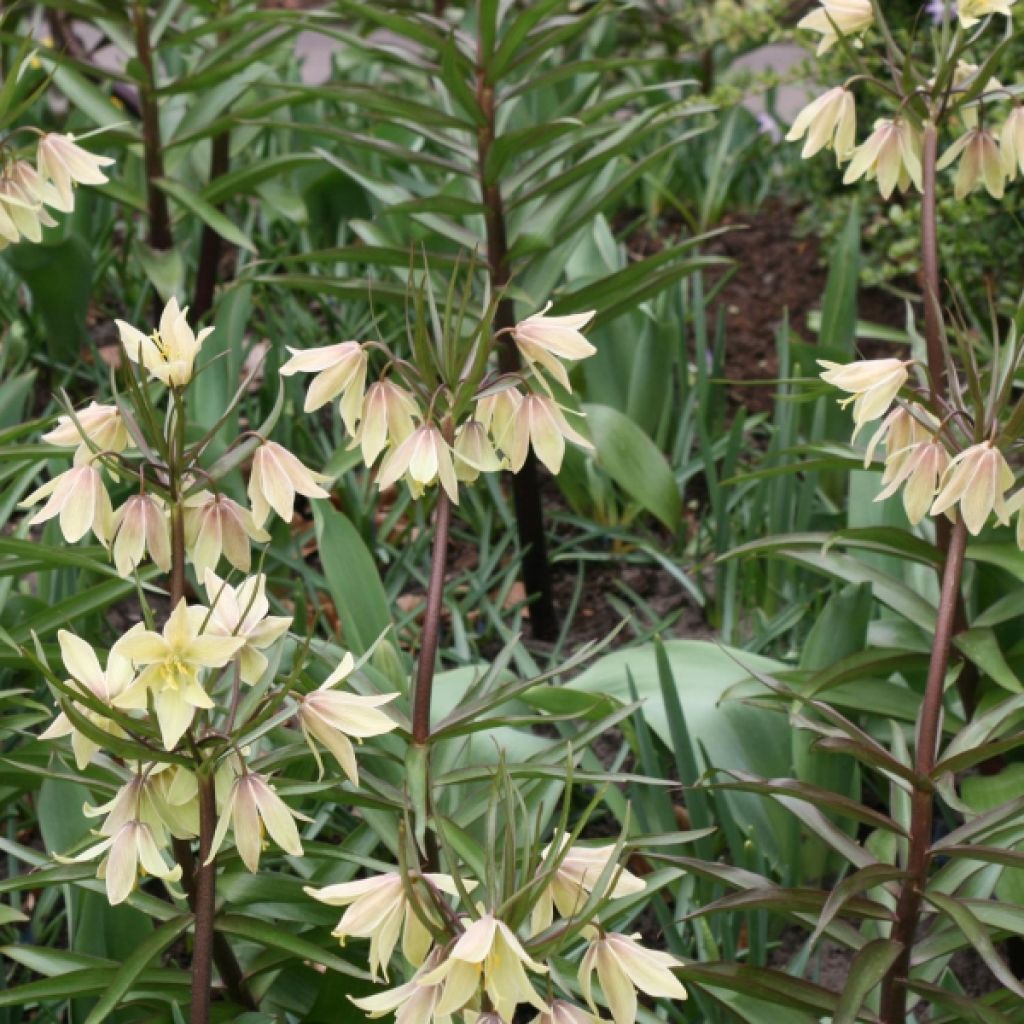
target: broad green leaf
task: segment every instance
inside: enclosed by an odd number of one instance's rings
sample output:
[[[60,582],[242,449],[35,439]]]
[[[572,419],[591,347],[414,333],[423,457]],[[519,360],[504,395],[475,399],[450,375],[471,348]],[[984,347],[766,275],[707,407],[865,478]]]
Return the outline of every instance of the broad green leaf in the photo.
[[[194,215],[228,243],[252,252],[256,252],[256,247],[246,234],[225,215],[214,206],[208,203],[199,195],[180,183],[164,178],[155,180],[156,185],[190,213]]]

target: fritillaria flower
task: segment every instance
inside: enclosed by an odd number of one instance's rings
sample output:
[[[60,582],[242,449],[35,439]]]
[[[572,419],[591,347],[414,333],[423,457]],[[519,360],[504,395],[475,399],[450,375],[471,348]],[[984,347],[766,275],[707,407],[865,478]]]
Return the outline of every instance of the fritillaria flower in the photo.
[[[428,1024],[432,1021],[448,1020],[447,1015],[437,1014],[437,1007],[441,997],[442,983],[437,981],[426,981],[427,976],[432,975],[440,964],[443,954],[436,949],[429,956],[410,981],[392,989],[362,998],[348,997],[356,1007],[362,1010],[372,1019],[395,1014],[395,1024]]]
[[[918,130],[906,119],[897,118],[892,120],[882,118],[876,121],[874,130],[867,140],[854,150],[843,180],[847,185],[865,176],[869,181],[876,178],[882,198],[888,199],[898,185],[901,191],[906,191],[912,182],[920,192],[922,185],[921,141]]]
[[[269,615],[270,605],[265,593],[266,575],[259,574],[247,578],[236,587],[229,585],[208,568],[202,579],[211,608],[207,630],[208,635],[243,638],[244,643],[239,652],[240,679],[247,684],[255,684],[267,669],[268,659],[262,652],[280,638],[293,623],[290,617]]]
[[[316,759],[322,776],[323,769],[316,743],[322,744],[334,757],[345,774],[354,784],[358,785],[358,767],[350,737],[360,741],[365,738],[388,733],[397,727],[397,723],[378,708],[398,697],[397,693],[368,696],[336,691],[332,689],[349,676],[355,667],[351,653],[346,653],[340,665],[319,688],[300,698],[297,717],[304,736]]]
[[[140,820],[133,819],[125,822],[111,835],[72,858],[55,858],[66,863],[82,863],[106,854],[98,869],[98,877],[105,880],[108,900],[111,905],[117,905],[127,899],[137,884],[140,865],[144,873],[169,882],[177,882],[181,876],[181,866],[171,866],[164,858],[149,825]]]
[[[401,477],[406,476],[417,493],[438,480],[453,504],[458,504],[457,480],[451,450],[437,427],[427,422],[419,427],[387,455],[381,465],[377,484],[382,491],[396,483]]]
[[[370,384],[363,400],[361,418],[352,444],[361,448],[365,465],[370,467],[385,448],[397,446],[413,433],[419,411],[413,396],[406,390],[388,380],[382,380]]]
[[[254,523],[261,528],[264,524],[272,508],[285,523],[290,523],[294,514],[294,505],[296,493],[311,498],[327,498],[330,494],[319,485],[329,478],[310,470],[295,456],[275,442],[265,441],[255,451],[248,484],[248,490]]]
[[[64,665],[69,677],[67,685],[81,690],[107,706],[133,682],[134,674],[131,663],[113,650],[109,653],[105,671],[101,666],[93,648],[79,637],[65,630],[58,630],[58,640]],[[63,710],[41,735],[41,739],[51,740],[70,735],[77,766],[83,771],[100,749],[100,744],[75,728]],[[103,714],[73,701],[78,712],[98,729],[114,736],[125,735],[119,725]]]
[[[1014,483],[1014,475],[1001,451],[988,440],[969,448],[952,459],[947,468],[931,510],[931,515],[938,515],[958,504],[965,524],[972,535],[977,535],[985,525],[993,511],[1002,524],[1009,523],[1009,513],[1004,496]]]
[[[524,396],[515,387],[507,387],[481,398],[476,402],[475,420],[481,423],[488,432],[495,445],[501,449],[503,441],[511,431]]]
[[[62,534],[69,543],[75,543],[91,530],[104,546],[108,543],[111,534],[113,511],[100,471],[95,462],[89,458],[47,482],[19,503],[19,508],[28,508],[47,498],[46,504],[33,516],[29,525],[38,525],[58,516]]]
[[[671,971],[683,965],[670,953],[645,948],[636,941],[639,937],[616,933],[604,933],[594,940],[586,950],[579,969],[578,978],[583,996],[590,1007],[597,1013],[592,994],[592,975],[596,970],[603,994],[615,1024],[635,1024],[637,1009],[636,989],[654,998],[687,999],[687,992]]]
[[[840,33],[844,36],[856,35],[866,31],[873,24],[874,14],[871,0],[821,0],[820,7],[806,15],[798,24],[798,28],[818,32],[822,36],[817,51],[819,56],[831,49],[837,43]]]
[[[554,907],[566,919],[578,913],[601,876],[615,852],[615,845],[590,846],[573,846],[566,852],[535,905],[531,923],[535,934],[552,924]],[[642,891],[647,883],[624,868],[612,874],[606,895],[611,898],[619,898]],[[569,840],[569,836],[563,833],[557,845],[562,849]],[[542,855],[547,858],[551,847],[547,847]]]
[[[165,748],[171,751],[191,724],[196,710],[215,706],[199,679],[204,669],[224,667],[246,643],[245,637],[216,635],[200,632],[209,612],[202,606],[188,606],[183,598],[172,612],[160,634],[136,626],[116,642],[112,650],[143,668],[135,683],[113,700],[116,706],[128,709],[145,709],[151,694]]]
[[[38,243],[42,238],[42,228],[55,226],[56,222],[35,198],[30,195],[10,177],[0,175],[0,242],[15,244],[23,237],[30,242]]]
[[[787,141],[796,141],[807,136],[801,154],[804,159],[810,159],[825,147],[834,148],[838,163],[847,160],[855,148],[856,116],[856,105],[853,93],[845,87],[835,87],[813,101],[799,112],[786,137]]]
[[[250,511],[226,496],[204,490],[186,499],[184,513],[186,549],[199,579],[204,578],[207,569],[216,569],[222,555],[230,564],[243,573],[248,573],[252,564],[250,543],[268,543],[271,535],[256,524]]]
[[[279,369],[282,376],[290,376],[298,372],[312,372],[316,374],[308,390],[304,405],[304,412],[313,412],[340,395],[339,411],[346,428],[352,434],[357,428],[362,407],[367,365],[367,355],[362,345],[354,340],[334,345],[304,350],[289,348],[292,357]]]
[[[152,375],[169,387],[179,388],[187,385],[193,376],[195,360],[205,339],[215,328],[208,327],[195,334],[187,321],[187,308],[181,309],[173,296],[165,306],[160,318],[159,329],[149,336],[123,321],[116,320],[122,344],[129,359],[148,370]]]
[[[869,441],[865,451],[864,468],[869,468],[879,445],[884,441],[886,454],[882,483],[887,485],[898,470],[907,453],[913,445],[931,438],[938,425],[933,416],[914,402],[906,407],[898,406],[887,415]]]
[[[213,838],[207,864],[213,859],[223,842],[230,824],[238,853],[250,872],[257,872],[263,843],[264,829],[282,850],[293,856],[303,856],[302,845],[294,819],[299,816],[284,803],[264,776],[247,771],[236,778],[230,790]]]
[[[92,154],[76,144],[73,135],[50,133],[41,137],[37,150],[37,168],[41,180],[54,184],[60,202],[50,204],[66,213],[74,208],[73,184],[101,185],[109,180],[100,168],[114,164],[113,158]]]
[[[496,452],[483,424],[475,420],[469,420],[462,424],[456,434],[454,446],[456,477],[460,482],[473,483],[482,472],[496,472],[502,469],[502,463]]]
[[[130,498],[114,513],[112,529],[113,535],[112,552],[117,573],[123,577],[130,577],[148,552],[153,562],[164,572],[169,572],[171,565],[170,531],[166,507],[162,500],[151,494],[140,494]]]
[[[1004,159],[994,134],[986,129],[978,127],[964,133],[943,155],[937,166],[940,170],[948,167],[959,157],[960,161],[954,185],[956,199],[963,199],[982,182],[992,197],[1000,200],[1004,194],[1004,187],[1007,174]]]
[[[1001,129],[1000,138],[1001,155],[1003,160],[1005,173],[1011,181],[1015,179],[1018,173],[1024,173],[1024,106],[1015,105],[1009,114]]]
[[[936,439],[917,443],[904,453],[900,453],[899,468],[874,501],[881,501],[890,497],[905,483],[903,494],[904,507],[911,523],[917,525],[928,513],[937,492],[939,483],[949,464],[949,455],[944,445]]]
[[[1011,7],[1016,0],[957,0],[956,8],[961,25],[965,28],[971,28],[984,18],[996,13],[1004,15],[1008,18],[1012,17]]]
[[[537,994],[526,973],[527,969],[539,973],[547,973],[548,968],[530,958],[512,930],[490,912],[468,925],[447,956],[434,970],[423,977],[423,984],[444,983],[444,990],[435,1011],[439,1017],[457,1012],[476,996],[481,984],[497,1013],[506,1020],[511,1020],[519,1003],[529,1003],[542,1012],[547,1006]]]
[[[40,176],[36,169],[27,160],[18,160],[13,164],[8,172],[9,178],[26,194],[33,200],[44,205],[57,209],[62,209],[62,199],[56,187],[49,181]]]
[[[306,893],[320,902],[330,906],[347,908],[332,933],[344,944],[346,937],[370,938],[369,966],[374,979],[379,973],[388,978],[387,968],[401,933],[403,955],[414,967],[422,964],[431,944],[431,935],[408,901],[406,889],[400,874],[396,871],[368,878],[317,888],[305,887]],[[449,875],[431,873],[424,876],[435,889],[454,896],[458,890]],[[420,902],[429,907],[430,901],[426,894]],[[416,884],[416,880],[410,877],[408,884]]]
[[[581,333],[593,319],[595,311],[563,316],[546,316],[547,311],[551,306],[550,301],[541,312],[533,315],[518,323],[513,330],[513,339],[524,360],[531,365],[539,365],[545,369],[568,390],[571,390],[567,370],[562,360],[579,360],[593,355],[597,350]]]
[[[546,395],[531,394],[524,396],[516,412],[514,420],[505,437],[497,443],[507,454],[512,472],[519,472],[526,460],[528,448],[531,444],[537,457],[551,473],[558,475],[564,455],[566,439],[586,449],[593,449],[593,445],[570,426],[557,403]]]
[[[818,359],[818,364],[826,369],[820,375],[824,381],[841,390],[852,396],[839,402],[844,407],[853,402],[853,418],[856,426],[855,435],[864,424],[882,416],[887,412],[909,376],[907,368],[911,362],[892,358],[855,361],[846,365]]]
[[[59,415],[56,427],[41,437],[44,442],[58,447],[77,448],[83,458],[90,450],[90,446],[101,452],[120,452],[131,446],[131,439],[117,406],[100,404],[94,401],[85,408],[76,412],[74,420],[70,415]]]

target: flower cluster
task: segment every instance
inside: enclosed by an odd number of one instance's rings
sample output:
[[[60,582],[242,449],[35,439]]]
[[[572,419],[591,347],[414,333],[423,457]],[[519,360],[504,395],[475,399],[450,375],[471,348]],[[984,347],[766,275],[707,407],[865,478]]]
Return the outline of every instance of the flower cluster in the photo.
[[[686,991],[672,971],[684,965],[672,955],[643,947],[636,936],[606,931],[589,923],[584,929],[586,941],[577,979],[590,1012],[572,1003],[570,991],[556,998],[554,983],[562,983],[544,956],[530,951],[549,948],[552,931],[575,920],[613,863],[614,846],[586,847],[570,844],[566,835],[543,853],[544,861],[555,858],[534,903],[528,938],[498,911],[478,902],[461,912],[453,898],[461,894],[474,900],[478,884],[444,874],[392,871],[364,879],[306,890],[317,901],[346,909],[333,933],[343,944],[350,936],[369,940],[369,966],[374,977],[386,976],[398,941],[412,974],[408,981],[380,993],[351,1000],[372,1019],[395,1013],[397,1021],[440,1022],[460,1014],[463,1021],[511,1021],[519,1007],[533,1007],[541,1024],[594,1024],[598,1011],[593,983],[594,973],[615,1024],[635,1024],[638,991],[654,997],[686,999]],[[605,886],[603,896],[612,900],[644,890],[645,882],[621,867]],[[562,920],[552,929],[555,909]],[[545,982],[543,996],[536,986],[540,980]]]
[[[509,333],[528,370],[517,376],[484,377],[467,382],[475,395],[468,407],[459,409],[458,391],[465,380],[449,382],[447,387],[431,389],[409,364],[389,354],[388,366],[402,381],[386,374],[367,385],[370,350],[381,345],[348,341],[318,349],[290,350],[291,358],[281,367],[281,374],[314,373],[303,408],[310,413],[337,399],[341,420],[368,467],[380,460],[378,484],[382,491],[403,480],[415,497],[438,483],[453,503],[457,503],[459,483],[472,483],[482,473],[521,469],[531,448],[551,473],[559,472],[567,441],[589,449],[591,443],[571,426],[547,379],[571,391],[566,361],[586,359],[597,351],[582,335],[594,313],[549,317],[546,309],[518,323]]]
[[[114,163],[112,158],[92,154],[77,144],[73,135],[41,134],[36,150],[35,166],[27,159],[16,159],[0,172],[0,249],[23,240],[41,242],[43,228],[57,225],[47,208],[67,213],[74,209],[74,188],[75,184],[98,185],[106,183],[108,179],[101,169]]]

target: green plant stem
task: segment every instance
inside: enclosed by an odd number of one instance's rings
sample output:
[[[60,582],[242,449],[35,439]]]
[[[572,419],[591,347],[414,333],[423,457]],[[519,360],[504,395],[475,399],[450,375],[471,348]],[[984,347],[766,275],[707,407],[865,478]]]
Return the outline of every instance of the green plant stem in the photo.
[[[513,494],[519,540],[522,551],[522,579],[529,599],[531,632],[538,639],[551,642],[557,638],[558,628],[547,548],[537,460],[531,448],[522,469],[513,477]],[[477,171],[485,212],[488,264],[492,293],[499,295],[508,287],[511,270],[508,258],[507,228],[500,182],[488,180],[487,163],[496,135],[496,105],[493,85],[488,82],[483,52],[480,48],[476,73],[476,99],[483,117],[477,133]],[[518,351],[511,339],[511,331],[516,324],[512,300],[506,297],[497,304],[494,325],[496,332],[503,332],[498,352],[500,371],[505,374],[519,374],[522,368]]]
[[[413,700],[412,739],[414,744],[424,745],[429,741],[431,701],[438,646],[451,517],[451,503],[446,493],[439,488],[437,504],[435,512],[432,560]]]
[[[880,1020],[885,1024],[906,1024],[906,981],[928,874],[928,854],[931,843],[934,812],[934,793],[919,783],[912,793],[910,840],[907,864],[907,879],[903,882],[898,900],[892,938],[902,945],[902,951],[882,981]],[[958,608],[968,534],[961,518],[953,528],[943,574],[940,600],[924,698],[919,715],[915,756],[915,771],[924,779],[933,771],[936,761],[945,681]]]
[[[198,780],[199,813],[200,825],[198,861],[195,871],[195,929],[192,962],[192,994],[189,1024],[208,1024],[210,1017],[214,935],[216,863],[209,858],[216,821],[215,781],[212,774],[201,773]]]
[[[163,155],[156,90],[156,81],[149,32],[147,5],[140,0],[136,0],[132,9],[137,58],[144,74],[140,83],[140,107],[142,126],[145,171],[147,183],[148,235],[149,246],[156,250],[167,250],[173,247],[173,242],[167,198],[155,183],[164,176]]]

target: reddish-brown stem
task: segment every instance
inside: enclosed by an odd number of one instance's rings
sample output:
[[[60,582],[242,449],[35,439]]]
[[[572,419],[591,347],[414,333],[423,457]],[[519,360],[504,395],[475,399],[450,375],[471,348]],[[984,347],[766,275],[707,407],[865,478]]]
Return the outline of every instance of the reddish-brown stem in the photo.
[[[530,608],[531,632],[539,639],[549,641],[556,639],[558,628],[547,549],[537,461],[531,449],[520,472],[513,477],[513,494],[519,540],[523,550],[522,575],[525,588],[532,601]],[[493,85],[488,83],[481,50],[476,75],[476,99],[483,117],[477,133],[478,177],[485,211],[488,263],[492,292],[500,295],[506,288],[510,279],[507,232],[503,199],[499,181],[488,181],[487,164],[496,133],[496,105]],[[515,374],[521,370],[521,360],[510,335],[515,323],[514,309],[511,299],[503,298],[498,303],[494,324],[496,332],[506,332],[499,345],[499,363],[502,373]]]
[[[941,402],[947,394],[940,288],[941,279],[937,238],[937,163],[938,135],[936,126],[929,121],[925,124],[922,143],[922,183],[923,187],[921,213],[922,271],[922,287],[924,298],[925,338],[929,378],[933,400]]]
[[[451,503],[443,489],[439,489],[437,505],[435,512],[432,562],[413,698],[412,738],[415,744],[422,745],[428,742],[430,734],[431,697],[439,638],[451,516]]]
[[[883,980],[880,1017],[883,1024],[906,1024],[906,980],[928,874],[928,854],[931,842],[934,810],[933,793],[917,784],[912,795],[912,808],[907,871],[908,876],[901,888],[892,936],[902,947],[901,953]],[[924,699],[919,716],[915,757],[915,769],[919,776],[927,777],[935,767],[943,702],[944,685],[955,626],[968,534],[962,518],[953,528],[943,574],[939,606]]]
[[[221,236],[208,225],[203,228],[200,245],[200,250],[192,312],[196,322],[202,319],[212,307],[218,269],[223,248]],[[224,175],[229,169],[230,136],[226,131],[214,138],[212,143],[210,167],[210,182]]]
[[[148,241],[154,250],[169,250],[173,243],[167,199],[156,183],[164,174],[162,144],[156,95],[156,81],[150,39],[146,4],[138,1],[133,5],[133,21],[136,45],[136,54],[143,73],[140,89],[140,108],[142,123],[145,172],[147,181]]]
[[[208,1024],[210,1017],[214,930],[216,865],[212,860],[208,863],[216,821],[215,784],[212,774],[201,773],[198,780],[199,816],[200,821],[199,850],[194,878],[195,906],[194,910],[195,928],[192,962],[192,995],[190,1015],[190,1024]]]

